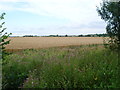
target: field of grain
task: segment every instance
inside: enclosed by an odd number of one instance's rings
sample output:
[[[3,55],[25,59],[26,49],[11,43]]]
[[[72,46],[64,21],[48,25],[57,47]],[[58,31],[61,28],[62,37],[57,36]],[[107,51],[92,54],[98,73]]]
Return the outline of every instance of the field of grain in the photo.
[[[8,38],[12,40],[11,41],[10,44],[6,46],[6,49],[28,49],[35,48],[33,49],[44,48],[51,47],[64,46],[75,45],[79,45],[94,44],[102,44],[103,42],[103,37],[12,37]]]

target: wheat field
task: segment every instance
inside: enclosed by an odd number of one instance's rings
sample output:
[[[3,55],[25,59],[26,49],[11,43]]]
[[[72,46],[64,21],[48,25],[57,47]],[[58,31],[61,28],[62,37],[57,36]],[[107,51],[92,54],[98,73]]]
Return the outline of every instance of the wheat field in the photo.
[[[6,46],[6,49],[30,49],[32,48],[36,49],[43,48],[51,47],[64,46],[77,45],[81,45],[96,44],[102,44],[103,42],[103,37],[8,37],[10,38],[7,38],[11,40],[10,44]]]

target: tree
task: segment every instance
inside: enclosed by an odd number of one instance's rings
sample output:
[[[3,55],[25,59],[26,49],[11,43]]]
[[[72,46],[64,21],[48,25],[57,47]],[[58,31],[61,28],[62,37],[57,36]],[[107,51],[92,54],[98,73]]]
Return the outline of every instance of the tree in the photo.
[[[65,36],[66,37],[68,37],[67,33]]]
[[[110,49],[120,50],[120,1],[118,2],[113,2],[104,0],[100,5],[100,7],[97,7],[97,11],[98,13],[101,17],[101,19],[102,19],[107,23],[106,30],[109,37],[110,37],[109,44]]]
[[[2,26],[6,23],[4,22],[3,21],[0,25],[0,59],[2,59],[5,53],[5,45],[9,44],[10,40],[6,40],[9,36],[10,35],[12,34],[10,33],[11,34],[7,34],[7,32],[3,32],[7,29]],[[5,13],[1,13],[3,14],[0,16],[0,21],[4,19]]]

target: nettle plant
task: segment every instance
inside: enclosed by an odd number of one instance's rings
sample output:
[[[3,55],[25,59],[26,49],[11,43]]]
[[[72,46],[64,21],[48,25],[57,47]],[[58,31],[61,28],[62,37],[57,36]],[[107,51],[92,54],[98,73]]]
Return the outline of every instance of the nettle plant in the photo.
[[[3,59],[5,52],[5,45],[9,44],[10,42],[10,40],[5,40],[13,33],[9,33],[9,34],[6,32],[4,31],[7,29],[2,26],[6,23],[5,22],[1,22],[4,18],[5,14],[6,13],[2,13],[0,16],[0,49],[1,56]]]

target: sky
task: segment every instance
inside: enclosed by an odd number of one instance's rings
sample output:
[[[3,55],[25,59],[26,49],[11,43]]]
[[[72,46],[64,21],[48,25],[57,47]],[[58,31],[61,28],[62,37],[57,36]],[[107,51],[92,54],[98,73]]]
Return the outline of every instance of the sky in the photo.
[[[106,24],[101,18],[98,14],[96,10],[96,6],[99,6],[102,0],[0,0],[0,14],[4,12],[6,13],[4,21],[6,22],[4,26],[5,27],[7,27],[7,30],[5,30],[9,33],[12,33],[13,36],[33,35],[39,35],[37,36],[46,35],[70,35],[76,35],[87,34],[106,33],[106,32],[105,28]]]

